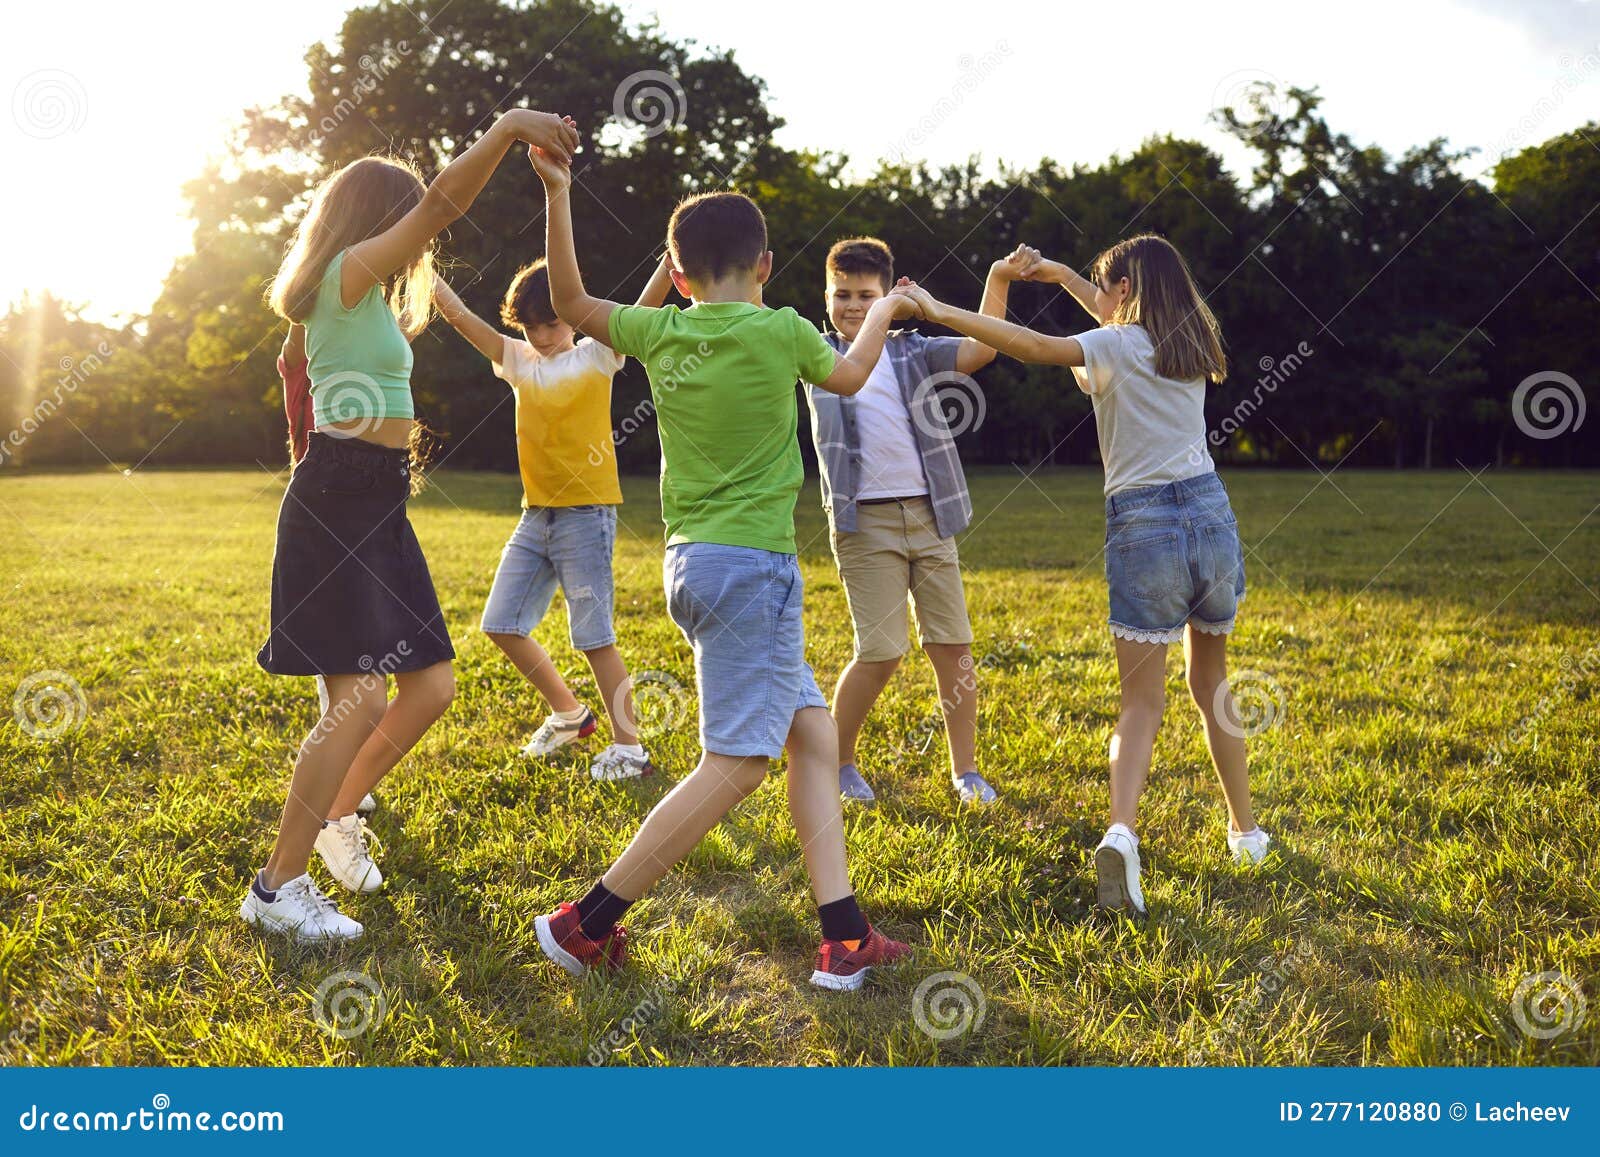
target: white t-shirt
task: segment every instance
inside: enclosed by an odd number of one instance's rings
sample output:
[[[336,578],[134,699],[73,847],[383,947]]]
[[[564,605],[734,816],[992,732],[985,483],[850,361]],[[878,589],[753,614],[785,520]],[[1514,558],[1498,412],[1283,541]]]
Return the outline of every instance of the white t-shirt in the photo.
[[[1108,325],[1075,336],[1084,351],[1086,366],[1072,368],[1080,389],[1092,399],[1105,475],[1105,494],[1110,495],[1133,487],[1160,485],[1213,472],[1215,468],[1208,451],[1204,410],[1205,378],[1181,381],[1160,376],[1156,371],[1153,342],[1142,324]]]
[[[855,411],[860,458],[856,500],[925,495],[929,492],[910,414],[901,391],[889,353],[886,348],[872,370],[866,384],[855,396]]]
[[[492,367],[495,375],[514,387],[553,387],[591,371],[613,376],[623,368],[627,359],[605,345],[586,337],[579,339],[571,350],[542,359],[530,343],[525,340],[503,335],[503,358]]]

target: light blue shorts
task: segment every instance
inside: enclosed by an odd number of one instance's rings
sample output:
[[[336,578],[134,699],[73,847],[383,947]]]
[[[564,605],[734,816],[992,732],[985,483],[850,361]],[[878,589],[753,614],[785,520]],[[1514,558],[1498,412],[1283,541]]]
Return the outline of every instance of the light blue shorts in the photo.
[[[1107,527],[1105,565],[1110,597],[1110,626],[1116,637],[1147,643],[1180,642],[1186,624],[1208,634],[1227,635],[1233,628],[1237,607],[1245,595],[1244,561],[1236,520],[1223,484],[1214,471],[1174,483],[1123,490],[1106,498]]]
[[[827,707],[804,655],[802,612],[803,583],[796,556],[751,548],[705,543],[686,543],[667,548],[664,563],[664,581],[669,613],[693,648],[698,695],[701,745],[707,752],[732,756],[780,756],[797,711],[809,707]]]
[[[613,555],[617,521],[615,508],[607,504],[566,507],[536,507],[525,509],[503,552],[480,623],[484,633],[528,636],[544,617],[559,584],[568,606],[570,639],[575,650],[588,651],[615,644],[613,621]]]

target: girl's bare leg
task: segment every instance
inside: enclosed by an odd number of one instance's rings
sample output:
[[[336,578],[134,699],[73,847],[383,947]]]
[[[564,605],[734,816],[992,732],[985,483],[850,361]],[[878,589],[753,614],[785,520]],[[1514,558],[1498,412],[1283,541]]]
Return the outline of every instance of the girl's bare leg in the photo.
[[[1239,832],[1252,831],[1256,825],[1251,803],[1245,741],[1231,690],[1227,688],[1226,636],[1198,632],[1191,625],[1185,633],[1186,672],[1189,689],[1202,718],[1208,747],[1227,802],[1232,830]]]
[[[1154,744],[1164,709],[1166,644],[1141,643],[1115,637],[1121,694],[1121,712],[1110,746],[1110,779],[1111,823],[1121,823],[1134,831],[1138,803],[1150,768]]]
[[[409,752],[449,706],[454,696],[455,686],[452,665],[448,660],[417,671],[396,674],[396,695],[383,706],[378,724],[356,755],[339,789],[327,818],[334,819],[355,814],[362,799]],[[383,704],[384,685],[380,677],[378,681],[378,703]]]
[[[385,681],[381,675],[326,675],[330,702],[318,723],[301,745],[282,815],[276,844],[264,872],[264,885],[272,890],[305,873],[316,838],[357,753],[372,736],[384,712]]]

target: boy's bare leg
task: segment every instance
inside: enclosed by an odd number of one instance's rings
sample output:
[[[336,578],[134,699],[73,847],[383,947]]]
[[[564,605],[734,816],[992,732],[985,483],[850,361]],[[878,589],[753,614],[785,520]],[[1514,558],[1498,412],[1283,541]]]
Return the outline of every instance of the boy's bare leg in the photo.
[[[865,719],[899,666],[900,658],[881,661],[866,661],[858,658],[852,660],[841,675],[835,691],[833,710],[837,726],[836,748],[841,762],[854,764],[856,760],[856,744]],[[835,773],[834,791],[839,790]]]
[[[489,637],[506,655],[524,677],[528,679],[554,712],[569,712],[577,710],[580,704],[565,683],[559,671],[544,648],[532,638],[520,635],[491,633]]]
[[[385,708],[385,681],[381,675],[328,675],[326,679],[331,702],[316,726],[301,745],[282,814],[276,843],[264,871],[264,885],[273,890],[304,873],[324,819],[356,754],[371,736]]]
[[[705,752],[697,768],[654,807],[629,845],[601,879],[606,890],[630,902],[640,898],[677,863],[684,858],[725,815],[763,783],[770,761],[764,756],[737,757]]]
[[[1110,777],[1111,821],[1135,830],[1137,806],[1150,768],[1154,744],[1164,710],[1166,644],[1149,644],[1114,638],[1121,688],[1121,712],[1110,746]]]
[[[976,770],[976,740],[978,689],[976,669],[969,644],[928,644],[923,645],[935,672],[944,719],[953,777]]]
[[[583,652],[596,679],[596,684],[611,724],[613,743],[628,746],[638,744],[637,720],[634,711],[634,700],[626,666],[615,644]]]
[[[442,661],[422,670],[396,674],[396,695],[387,702],[377,727],[362,746],[350,765],[328,817],[334,819],[355,814],[363,797],[407,754],[448,708],[454,697],[455,685],[451,661]],[[383,690],[380,680],[380,703]]]
[[[1243,833],[1254,830],[1256,823],[1251,804],[1245,742],[1231,690],[1227,690],[1226,637],[1197,631],[1191,626],[1185,631],[1185,654],[1188,686],[1202,717],[1207,743],[1228,805],[1232,830]]]
[[[796,712],[786,743],[788,755],[787,789],[790,811],[802,849],[815,901],[819,907],[854,894],[848,872],[838,780],[839,746],[833,719],[825,708],[811,707]]]

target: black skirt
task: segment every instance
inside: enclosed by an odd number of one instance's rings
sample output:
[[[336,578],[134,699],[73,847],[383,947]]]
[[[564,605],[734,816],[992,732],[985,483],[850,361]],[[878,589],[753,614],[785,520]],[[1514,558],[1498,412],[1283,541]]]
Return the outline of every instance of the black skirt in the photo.
[[[280,508],[272,576],[270,636],[256,657],[266,671],[283,675],[391,673],[419,670],[455,656],[423,553],[407,517],[410,477],[408,451],[312,432],[305,457],[295,469]]]

